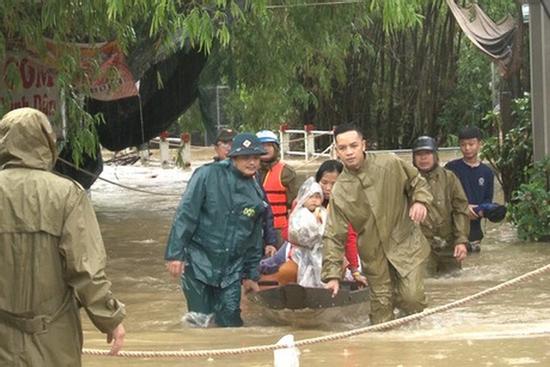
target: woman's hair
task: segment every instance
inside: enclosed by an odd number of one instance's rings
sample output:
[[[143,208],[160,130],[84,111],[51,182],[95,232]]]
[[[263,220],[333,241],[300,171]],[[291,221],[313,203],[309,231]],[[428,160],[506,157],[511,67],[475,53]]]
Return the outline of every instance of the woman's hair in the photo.
[[[320,182],[320,181],[325,173],[329,172],[336,172],[341,173],[343,169],[343,165],[340,161],[336,160],[328,160],[324,162],[323,162],[317,171],[315,177],[316,182]]]

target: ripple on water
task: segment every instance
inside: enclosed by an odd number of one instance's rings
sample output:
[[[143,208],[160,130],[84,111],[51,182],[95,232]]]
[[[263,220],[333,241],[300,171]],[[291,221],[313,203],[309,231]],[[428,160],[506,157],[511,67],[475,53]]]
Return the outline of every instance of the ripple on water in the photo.
[[[178,282],[169,278],[164,267],[164,245],[179,197],[158,197],[128,191],[99,181],[92,189],[92,200],[96,208],[109,256],[107,273],[112,277],[115,295],[128,305],[128,349],[140,348],[132,345],[133,340],[144,340],[161,350],[173,345],[175,340],[188,350],[273,343],[285,334],[292,333],[299,339],[324,335],[335,330],[341,331],[366,325],[367,314],[358,315],[352,322],[335,324],[319,329],[310,329],[274,325],[251,309],[243,308],[243,317],[247,326],[242,329],[217,329],[199,330],[185,328],[178,322],[185,310],[185,302]],[[321,359],[335,366],[356,366],[367,360],[372,365],[411,366],[415,363],[424,366],[438,365],[455,366],[550,365],[550,344],[546,336],[550,334],[550,276],[544,276],[447,312],[438,314],[395,330],[359,336],[336,343],[307,347],[312,352],[303,354],[305,366],[322,366]],[[488,223],[481,253],[467,257],[462,273],[455,277],[444,277],[426,280],[426,291],[430,307],[445,304],[488,288],[546,264],[550,258],[550,244],[524,243],[518,241],[511,225]],[[116,171],[119,182],[148,189],[170,192],[182,190],[187,173],[149,168],[118,167]],[[225,362],[218,358],[213,363],[217,365],[254,366],[271,365],[270,354]],[[112,168],[106,167],[107,177],[117,181]],[[342,363],[344,347],[348,350],[346,365]],[[84,324],[88,336],[93,328],[89,322]],[[164,365],[162,361],[152,361],[150,365]],[[104,347],[104,340],[97,338],[99,347]],[[197,365],[213,365],[201,360]]]
[[[533,358],[527,357],[521,357],[519,358],[502,358],[502,361],[508,365],[513,365],[513,366],[517,365],[521,365],[538,364],[539,362],[540,361]]]

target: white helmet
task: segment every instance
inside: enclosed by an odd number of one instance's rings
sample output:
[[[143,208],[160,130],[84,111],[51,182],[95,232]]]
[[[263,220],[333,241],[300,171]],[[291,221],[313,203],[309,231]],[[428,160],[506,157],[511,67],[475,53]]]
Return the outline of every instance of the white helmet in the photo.
[[[271,131],[269,130],[262,130],[256,133],[256,135],[261,143],[274,143],[278,145],[279,145],[279,141],[277,135]]]

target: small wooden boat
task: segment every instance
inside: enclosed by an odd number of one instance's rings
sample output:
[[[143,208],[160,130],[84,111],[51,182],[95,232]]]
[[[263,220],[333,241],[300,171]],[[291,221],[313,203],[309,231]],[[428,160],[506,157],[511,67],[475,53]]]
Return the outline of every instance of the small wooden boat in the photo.
[[[304,327],[309,327],[336,322],[350,322],[354,320],[367,318],[370,310],[369,303],[369,288],[359,288],[355,282],[342,282],[338,293],[334,298],[331,291],[323,288],[315,288],[303,287],[297,284],[289,284],[280,286],[276,283],[271,283],[262,282],[263,288],[258,292],[249,294],[248,299],[251,303],[260,308],[263,315],[272,321],[279,323]]]

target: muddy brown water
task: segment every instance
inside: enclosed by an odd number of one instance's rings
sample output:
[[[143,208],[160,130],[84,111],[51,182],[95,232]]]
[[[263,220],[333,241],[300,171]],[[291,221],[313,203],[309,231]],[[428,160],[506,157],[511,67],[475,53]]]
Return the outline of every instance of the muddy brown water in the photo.
[[[244,328],[190,329],[179,322],[187,307],[178,284],[169,277],[164,266],[163,255],[172,217],[189,174],[176,170],[163,170],[153,167],[107,167],[102,175],[121,183],[159,192],[171,193],[175,196],[156,196],[129,191],[103,182],[96,183],[91,192],[108,255],[108,275],[113,283],[113,293],[126,304],[128,315],[124,323],[127,331],[125,350],[190,350],[240,347],[274,343],[285,334],[293,334],[296,339],[315,337],[367,325],[367,314],[348,315],[346,323],[335,323],[315,329],[305,329],[274,325],[266,321],[261,312],[245,303],[243,307]],[[546,275],[465,306],[390,331],[366,334],[348,339],[301,348],[301,366],[461,366],[550,366],[550,276]],[[459,276],[426,280],[429,306],[441,305],[474,293],[544,265],[550,262],[550,243],[525,243],[518,240],[510,224],[488,225],[481,253],[468,257]],[[108,357],[84,356],[84,366],[273,366],[273,353],[256,353],[239,356],[185,359],[128,359]],[[104,338],[82,313],[84,324],[85,348],[108,348]]]

